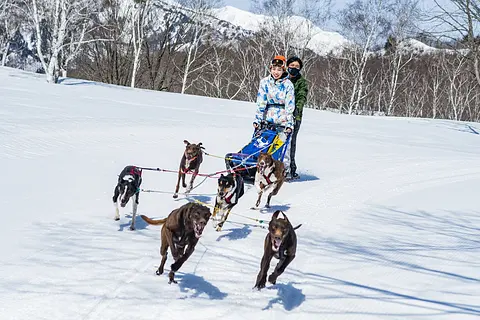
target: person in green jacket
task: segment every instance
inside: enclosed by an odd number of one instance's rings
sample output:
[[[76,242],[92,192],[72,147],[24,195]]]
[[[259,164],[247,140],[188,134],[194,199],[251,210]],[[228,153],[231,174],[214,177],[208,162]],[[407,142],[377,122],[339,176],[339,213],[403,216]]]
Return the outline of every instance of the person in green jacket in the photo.
[[[296,146],[297,135],[300,128],[303,113],[303,109],[307,100],[308,90],[308,84],[306,79],[302,76],[300,72],[303,67],[303,63],[301,59],[296,56],[292,56],[287,61],[287,70],[289,74],[289,78],[294,85],[295,103],[294,117],[295,119],[294,128],[291,139],[290,154],[290,173],[291,177],[286,178],[294,179],[299,178],[297,171],[296,173],[297,168],[295,160]]]

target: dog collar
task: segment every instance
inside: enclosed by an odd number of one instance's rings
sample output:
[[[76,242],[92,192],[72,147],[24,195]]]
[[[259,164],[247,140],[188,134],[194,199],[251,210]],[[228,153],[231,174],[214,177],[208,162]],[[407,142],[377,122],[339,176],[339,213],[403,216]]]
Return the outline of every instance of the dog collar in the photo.
[[[191,158],[188,158],[187,154],[185,153],[184,153],[186,160],[191,162],[192,161],[193,161],[198,158],[198,153],[195,157]]]

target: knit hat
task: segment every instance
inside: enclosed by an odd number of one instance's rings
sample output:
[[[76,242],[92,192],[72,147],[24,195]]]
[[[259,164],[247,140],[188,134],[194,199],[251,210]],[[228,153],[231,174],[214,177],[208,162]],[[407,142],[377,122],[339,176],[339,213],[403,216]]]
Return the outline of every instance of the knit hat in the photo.
[[[301,69],[303,68],[303,64],[302,60],[298,57],[296,56],[292,56],[294,57],[290,57],[287,61],[286,64],[287,66],[291,64],[290,63],[294,62],[298,62],[300,66],[300,70]]]

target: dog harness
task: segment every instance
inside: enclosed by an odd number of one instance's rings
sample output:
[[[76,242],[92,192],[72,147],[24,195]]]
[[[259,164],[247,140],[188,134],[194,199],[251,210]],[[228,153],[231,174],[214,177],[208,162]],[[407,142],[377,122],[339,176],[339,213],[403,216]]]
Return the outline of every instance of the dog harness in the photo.
[[[233,193],[227,197],[224,198],[224,200],[227,204],[231,204],[231,201],[235,193],[235,192]]]
[[[140,176],[141,178],[142,173],[142,169],[137,167],[133,166],[130,171],[129,173],[135,176],[136,175]]]
[[[184,153],[185,159],[186,159],[185,164],[185,172],[183,173],[187,173],[191,170],[189,168],[191,163],[191,162],[195,161],[198,157],[198,153],[195,157],[189,159],[186,153]]]
[[[263,175],[264,178],[268,184],[269,185],[273,183],[270,179],[270,178],[274,172],[273,169],[268,175],[268,176],[264,174]]]
[[[234,172],[233,179],[233,192],[228,196],[224,198],[224,200],[227,204],[231,204],[231,201],[233,197],[238,191],[236,180],[236,175]]]

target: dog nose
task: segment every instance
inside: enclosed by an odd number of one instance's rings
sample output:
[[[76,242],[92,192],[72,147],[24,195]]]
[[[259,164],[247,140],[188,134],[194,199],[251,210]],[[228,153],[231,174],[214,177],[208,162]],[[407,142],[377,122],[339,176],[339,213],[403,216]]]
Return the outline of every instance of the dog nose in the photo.
[[[224,196],[224,192],[219,192],[220,197],[221,196]]]
[[[262,160],[260,163],[260,165],[264,166],[265,164],[266,163]]]

